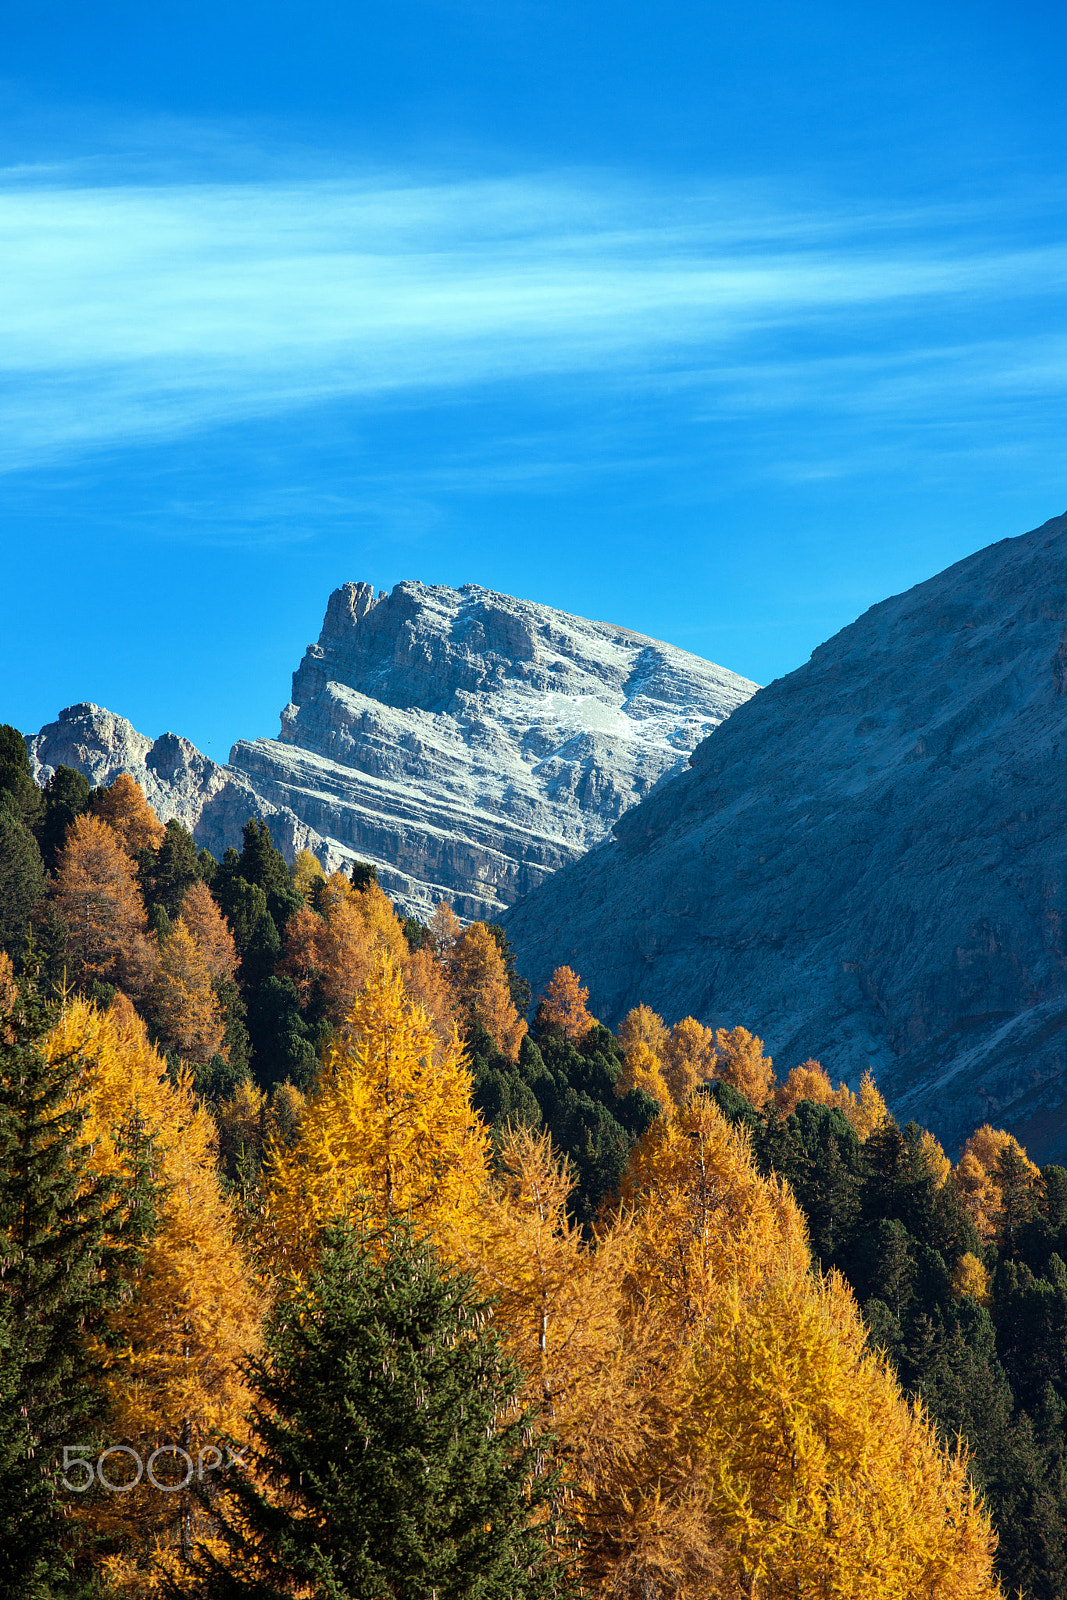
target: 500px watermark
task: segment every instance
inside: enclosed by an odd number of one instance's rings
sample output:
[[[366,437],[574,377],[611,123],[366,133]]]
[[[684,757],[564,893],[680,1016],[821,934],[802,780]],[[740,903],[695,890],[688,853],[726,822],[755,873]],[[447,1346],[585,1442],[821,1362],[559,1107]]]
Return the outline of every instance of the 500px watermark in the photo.
[[[71,1492],[84,1493],[98,1482],[107,1492],[128,1493],[144,1479],[159,1492],[176,1492],[190,1487],[194,1480],[202,1483],[208,1473],[244,1465],[244,1460],[227,1446],[225,1456],[219,1446],[211,1444],[199,1449],[196,1459],[179,1445],[164,1445],[154,1449],[145,1462],[135,1449],[126,1445],[112,1445],[103,1450],[94,1461],[88,1453],[92,1448],[87,1445],[64,1445],[61,1482]],[[125,1466],[115,1465],[105,1470],[105,1464],[113,1457],[124,1458]],[[69,1473],[75,1473],[79,1481],[70,1481]]]

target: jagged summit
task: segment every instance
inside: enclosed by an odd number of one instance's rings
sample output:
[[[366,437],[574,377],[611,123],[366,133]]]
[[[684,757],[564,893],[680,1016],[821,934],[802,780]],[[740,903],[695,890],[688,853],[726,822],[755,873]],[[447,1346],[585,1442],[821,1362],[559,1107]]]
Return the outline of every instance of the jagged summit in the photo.
[[[594,622],[472,585],[457,590],[408,580],[387,592],[348,582],[331,594],[321,632],[294,673],[292,699],[282,713],[280,738],[237,742],[227,766],[218,765],[172,733],[152,741],[114,713],[86,704],[69,708],[28,743],[42,781],[61,763],[75,767],[99,785],[128,770],[163,818],[177,817],[215,854],[240,841],[240,828],[251,814],[265,817],[286,853],[307,845],[331,868],[357,857],[376,863],[383,883],[405,911],[424,915],[440,897],[450,899],[464,918],[493,916],[606,834],[614,821],[665,777],[683,769],[693,747],[757,687],[747,680],[681,650],[613,625]]]
[[[1067,515],[1021,537],[1002,541],[871,610],[816,651],[805,667],[759,691],[697,749],[689,770],[621,819],[613,846],[595,850],[537,891],[507,919],[523,972],[537,984],[560,961],[574,965],[590,985],[593,1010],[610,1022],[642,1000],[672,1020],[687,1013],[722,1024],[742,1023],[763,1035],[784,1072],[810,1055],[854,1082],[869,1064],[902,1120],[914,1115],[952,1145],[985,1119],[1011,1128],[1044,1160],[1067,1149]]]
[[[83,773],[94,786],[110,785],[120,773],[128,773],[137,780],[150,803],[164,821],[176,819],[192,832],[198,844],[219,858],[228,846],[241,844],[241,829],[251,815],[269,820],[275,840],[291,859],[296,850],[306,847],[322,850],[324,842],[289,811],[266,804],[242,775],[209,759],[185,738],[168,731],[154,741],[136,730],[127,719],[88,701],[61,710],[57,719],[27,741],[35,780],[43,786],[61,764]]]
[[[375,862],[393,893],[409,908],[425,911],[437,898],[449,897],[466,917],[493,915],[604,836],[614,821],[666,776],[682,770],[695,744],[756,689],[754,684],[694,655],[611,624],[590,621],[474,585],[457,589],[405,580],[386,593],[363,583],[347,583],[331,594],[322,631],[294,674],[292,702],[283,711],[279,739],[236,743],[230,761],[274,805],[287,808],[342,849]]]

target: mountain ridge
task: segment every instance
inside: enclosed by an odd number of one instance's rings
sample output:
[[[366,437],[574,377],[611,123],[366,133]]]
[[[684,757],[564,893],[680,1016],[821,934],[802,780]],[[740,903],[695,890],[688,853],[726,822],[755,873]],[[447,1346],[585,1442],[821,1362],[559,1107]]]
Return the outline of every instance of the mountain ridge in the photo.
[[[278,739],[237,740],[224,767],[172,733],[153,742],[115,714],[87,703],[69,708],[28,742],[36,774],[43,779],[61,762],[79,768],[97,785],[129,770],[163,817],[176,816],[215,854],[238,841],[248,814],[266,818],[287,854],[307,846],[331,869],[361,858],[376,865],[382,883],[406,913],[425,917],[439,899],[450,899],[463,919],[496,918],[506,906],[604,836],[613,821],[684,763],[697,742],[756,688],[748,680],[659,640],[473,585],[457,590],[406,580],[387,593],[362,583],[346,583],[331,593],[318,642],[309,646],[295,672]]]
[[[763,1035],[785,1070],[811,1055],[853,1083],[869,1065],[899,1115],[927,1121],[950,1144],[989,1118],[1016,1129],[1036,1151],[1067,1150],[1067,883],[1067,787],[1061,777],[1067,739],[1067,516],[1015,539],[1002,540],[909,591],[881,602],[814,652],[810,662],[751,697],[694,752],[688,770],[618,821],[613,837],[523,901],[504,920],[525,971],[536,985],[561,961],[581,971],[606,1022],[643,1000],[672,1020],[688,1012],[723,1026],[740,1022]]]

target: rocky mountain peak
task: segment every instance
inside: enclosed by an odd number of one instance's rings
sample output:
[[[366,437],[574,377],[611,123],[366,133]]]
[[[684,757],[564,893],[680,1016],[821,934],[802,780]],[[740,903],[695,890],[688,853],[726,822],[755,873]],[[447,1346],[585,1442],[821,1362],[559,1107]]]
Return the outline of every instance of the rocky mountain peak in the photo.
[[[241,830],[251,816],[268,820],[277,843],[291,857],[300,848],[324,849],[324,841],[291,812],[264,800],[242,775],[209,759],[185,738],[168,731],[154,740],[137,731],[127,719],[92,703],[80,703],[61,711],[58,718],[27,741],[34,778],[43,786],[61,764],[81,772],[93,786],[109,786],[121,772],[134,776],[162,821],[178,820],[193,833],[197,843],[220,859],[227,846],[241,844]]]
[[[409,581],[378,592],[368,582],[345,583],[330,595],[320,635],[296,669],[278,740],[239,741],[222,767],[173,732],[152,741],[112,712],[88,704],[69,708],[28,743],[41,781],[60,763],[76,767],[98,785],[130,771],[162,818],[176,817],[216,856],[235,843],[248,816],[264,817],[287,854],[307,845],[331,868],[357,857],[376,863],[382,881],[404,911],[424,915],[443,897],[465,918],[496,916],[510,903],[606,834],[614,821],[669,774],[679,772],[703,736],[754,691],[753,683],[688,653],[613,625],[594,622],[472,585],[457,589]]]
[[[330,596],[322,631],[294,673],[292,699],[283,711],[279,739],[235,744],[230,760],[270,802],[290,809],[341,849],[373,861],[404,907],[425,913],[439,897],[452,899],[463,916],[492,915],[603,836],[614,821],[667,775],[682,770],[693,747],[756,688],[749,681],[674,647],[632,632],[472,585],[456,589],[408,580],[378,593],[367,583],[345,583]]]

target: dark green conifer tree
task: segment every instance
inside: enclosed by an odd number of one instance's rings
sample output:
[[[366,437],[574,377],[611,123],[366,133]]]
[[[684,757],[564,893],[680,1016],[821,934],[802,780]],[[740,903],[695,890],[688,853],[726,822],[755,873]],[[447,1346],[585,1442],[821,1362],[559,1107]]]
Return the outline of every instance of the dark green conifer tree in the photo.
[[[58,1496],[63,1446],[83,1443],[102,1412],[102,1390],[87,1335],[101,1332],[106,1314],[128,1284],[140,1260],[140,1248],[154,1220],[155,1191],[149,1173],[149,1150],[136,1147],[138,1176],[131,1185],[102,1180],[91,1174],[79,1135],[83,1116],[69,1105],[71,1089],[85,1065],[77,1055],[49,1063],[42,1044],[56,1014],[27,984],[13,1007],[0,1015],[0,1596],[46,1596],[68,1568]]]
[[[82,774],[67,766],[60,764],[46,784],[43,793],[43,813],[37,831],[38,842],[44,862],[49,871],[54,870],[57,854],[64,844],[68,828],[75,819],[87,811],[92,790],[88,781]]]
[[[352,863],[350,874],[350,880],[354,888],[361,892],[365,890],[372,884],[378,884],[377,869],[374,864],[357,860]]]
[[[240,877],[263,890],[266,898],[267,908],[279,932],[283,932],[288,919],[303,903],[302,896],[294,887],[289,869],[282,854],[274,847],[268,825],[260,820],[250,819],[242,831],[244,844],[239,859],[238,866]]]
[[[339,1227],[329,1232],[321,1270],[310,1280],[307,1298],[281,1308],[268,1330],[265,1356],[249,1364],[256,1401],[251,1420],[250,1472],[226,1478],[215,1508],[224,1554],[199,1547],[186,1586],[172,1584],[170,1594],[210,1595],[213,1600],[278,1600],[300,1591],[335,1600],[524,1600],[561,1593],[561,1568],[547,1555],[544,1522],[551,1519],[556,1479],[544,1466],[545,1439],[534,1434],[533,1417],[513,1412],[520,1375],[502,1355],[468,1276],[446,1274],[431,1250],[396,1229],[373,1254],[350,1231]]]
[[[10,808],[28,828],[32,828],[37,824],[42,810],[42,796],[33,778],[28,751],[23,735],[11,725],[0,723],[0,794],[8,797]]]
[[[20,961],[34,910],[44,897],[46,884],[45,872],[36,840],[21,818],[11,807],[9,794],[0,794],[0,945],[16,963]]]
[[[163,839],[157,849],[147,848],[141,851],[138,861],[138,875],[147,907],[160,905],[171,920],[175,920],[180,913],[185,893],[191,884],[203,876],[196,846],[192,834],[177,821],[172,818],[166,825]]]

